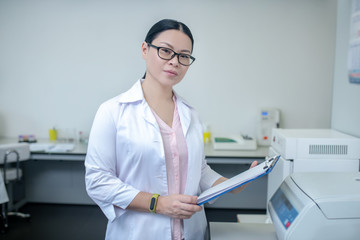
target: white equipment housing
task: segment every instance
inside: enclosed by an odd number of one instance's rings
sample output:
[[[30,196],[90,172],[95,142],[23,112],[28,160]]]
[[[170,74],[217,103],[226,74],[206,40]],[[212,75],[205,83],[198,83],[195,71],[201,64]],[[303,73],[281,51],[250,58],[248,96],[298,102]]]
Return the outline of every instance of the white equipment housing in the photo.
[[[269,150],[269,155],[281,155],[277,165],[268,176],[267,202],[268,201],[286,177],[295,172],[359,172],[360,146],[360,139],[331,129],[273,129],[271,142],[271,146]]]

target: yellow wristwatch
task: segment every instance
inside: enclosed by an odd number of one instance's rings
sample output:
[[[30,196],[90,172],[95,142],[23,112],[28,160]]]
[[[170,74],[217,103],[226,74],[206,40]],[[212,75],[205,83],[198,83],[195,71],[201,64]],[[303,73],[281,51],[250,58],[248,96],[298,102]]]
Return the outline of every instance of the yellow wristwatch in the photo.
[[[150,212],[155,213],[156,213],[156,208],[158,197],[161,195],[157,194],[153,194],[152,198],[151,199],[149,208]]]

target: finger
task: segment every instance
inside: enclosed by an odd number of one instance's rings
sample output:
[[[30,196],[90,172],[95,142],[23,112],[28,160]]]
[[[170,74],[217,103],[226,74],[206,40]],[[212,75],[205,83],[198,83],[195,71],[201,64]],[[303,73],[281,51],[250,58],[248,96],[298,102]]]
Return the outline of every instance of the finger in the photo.
[[[185,212],[186,212],[187,215],[188,213],[192,214],[194,213],[202,210],[202,207],[197,205],[197,204],[190,203],[178,202],[179,205],[176,207],[179,211],[178,215],[179,214]]]
[[[187,219],[189,218],[197,212],[198,211],[194,211],[178,208],[180,209],[174,209],[170,215],[171,217],[176,218]]]
[[[196,196],[191,196],[191,200],[190,203],[193,204],[197,204],[198,197]]]
[[[202,210],[202,207],[197,205],[197,196],[183,195],[178,195],[177,198],[178,201],[175,201],[173,207],[174,209],[178,209],[180,211],[184,211],[192,213],[197,212]]]
[[[202,209],[200,206],[200,210],[198,209],[195,210],[197,211],[191,210],[180,210],[177,215],[179,216],[177,217],[184,218],[189,218],[197,212],[201,210]]]
[[[248,184],[246,184],[241,186],[237,188],[235,188],[235,189],[230,192],[232,193],[237,193],[242,191],[247,185]]]
[[[258,162],[257,161],[253,161],[251,164],[250,168],[254,168],[253,167],[257,166]]]
[[[180,197],[179,201],[183,203],[192,204],[196,204],[197,202],[198,197],[196,196],[184,195],[180,195]]]
[[[202,210],[202,207],[194,204],[186,204],[182,205],[182,206],[181,210],[194,213]]]

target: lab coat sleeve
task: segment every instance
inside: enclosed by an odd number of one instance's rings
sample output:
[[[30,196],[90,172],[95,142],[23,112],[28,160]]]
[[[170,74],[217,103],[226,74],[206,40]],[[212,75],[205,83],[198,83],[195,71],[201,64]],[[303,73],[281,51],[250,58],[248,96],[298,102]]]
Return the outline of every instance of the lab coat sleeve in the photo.
[[[202,172],[200,184],[201,191],[204,191],[210,188],[215,182],[217,180],[221,177],[223,176],[213,170],[207,163],[205,157],[206,156],[203,156],[202,165]]]
[[[94,120],[90,135],[88,149],[85,161],[86,174],[85,175],[86,189],[89,195],[102,210],[108,219],[111,221],[123,214],[130,203],[140,191],[129,185],[124,183],[117,177],[116,172],[117,159],[116,158],[116,127],[113,116],[110,110],[106,104],[102,104],[97,113]]]

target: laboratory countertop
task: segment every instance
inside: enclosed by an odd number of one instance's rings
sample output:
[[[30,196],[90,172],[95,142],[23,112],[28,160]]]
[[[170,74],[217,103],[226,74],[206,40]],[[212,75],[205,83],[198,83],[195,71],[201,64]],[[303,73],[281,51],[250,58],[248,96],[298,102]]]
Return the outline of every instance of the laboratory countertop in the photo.
[[[221,158],[225,158],[231,163],[232,159],[239,158],[255,159],[264,158],[268,155],[268,147],[258,146],[256,150],[214,150],[212,145],[210,142],[209,144],[205,144],[204,149],[206,158],[213,161],[216,161]],[[87,150],[87,144],[83,143],[74,143],[74,147],[71,151],[61,152],[49,152],[39,151],[31,152],[31,159],[35,159],[39,160],[44,159],[48,159],[50,155],[52,160],[61,159],[65,160],[64,157],[68,156],[68,160],[72,159],[75,160],[84,160]],[[13,144],[17,143],[17,139],[11,138],[0,138],[0,144]],[[51,142],[48,140],[41,140],[41,139],[37,141],[37,144],[48,144],[52,143],[56,145],[57,144],[63,144],[66,142]]]

